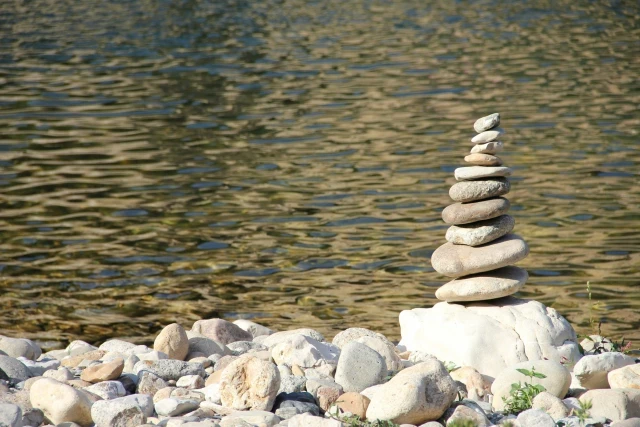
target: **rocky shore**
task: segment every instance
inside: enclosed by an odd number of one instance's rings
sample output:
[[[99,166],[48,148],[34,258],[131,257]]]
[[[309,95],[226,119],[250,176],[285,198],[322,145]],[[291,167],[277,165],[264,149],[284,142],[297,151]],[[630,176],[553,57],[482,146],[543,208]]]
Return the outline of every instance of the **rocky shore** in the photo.
[[[305,328],[276,332],[245,319],[231,323],[219,318],[196,321],[188,331],[178,324],[167,325],[156,337],[153,348],[116,339],[108,340],[97,347],[82,341],[73,341],[66,349],[44,352],[31,340],[0,336],[0,426],[52,426],[219,426],[223,427],[276,426],[300,427],[305,426],[477,426],[502,425],[528,426],[585,425],[638,426],[640,414],[640,365],[635,358],[616,351],[612,343],[597,336],[582,342],[585,353],[574,365],[544,359],[509,364],[492,375],[470,366],[457,366],[450,360],[441,360],[423,351],[407,351],[402,345],[395,345],[383,335],[364,328],[349,328],[339,333],[330,341],[317,331]],[[508,409],[514,398],[512,383],[541,385],[545,389],[531,401],[531,408],[514,415]],[[517,370],[533,371],[537,376],[530,377]]]

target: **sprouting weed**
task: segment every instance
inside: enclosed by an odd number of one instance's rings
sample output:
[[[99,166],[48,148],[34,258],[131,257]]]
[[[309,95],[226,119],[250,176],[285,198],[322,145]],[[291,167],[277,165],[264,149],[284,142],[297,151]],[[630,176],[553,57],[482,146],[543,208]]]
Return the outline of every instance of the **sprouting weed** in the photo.
[[[537,384],[532,384],[528,382],[523,383],[519,382],[511,385],[509,396],[503,398],[505,405],[505,412],[508,413],[517,414],[532,407],[533,399],[541,392],[546,390],[544,386]],[[534,378],[546,379],[546,375],[535,371],[535,366],[531,370],[523,369],[517,369],[517,371],[528,377],[532,382]]]

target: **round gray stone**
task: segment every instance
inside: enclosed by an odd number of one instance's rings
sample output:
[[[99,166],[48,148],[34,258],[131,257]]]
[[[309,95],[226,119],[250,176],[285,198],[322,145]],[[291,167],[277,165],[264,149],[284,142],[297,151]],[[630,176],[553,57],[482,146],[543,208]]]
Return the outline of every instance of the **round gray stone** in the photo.
[[[439,247],[432,255],[431,262],[434,269],[445,276],[456,277],[483,272],[503,267],[517,262],[525,258],[529,252],[529,247],[521,237],[514,234],[508,234],[490,243],[476,247],[447,243]]]
[[[450,188],[449,193],[450,198],[457,202],[469,202],[482,200],[506,194],[510,191],[510,184],[507,178],[491,178],[491,179],[475,181],[462,181],[455,184]]]
[[[8,356],[0,355],[0,370],[4,372],[7,376],[13,380],[22,381],[26,380],[32,376],[27,366],[18,360],[12,357]]]
[[[478,144],[473,147],[470,152],[472,154],[478,153],[483,154],[494,154],[503,150],[504,146],[501,141],[493,141],[488,143]]]
[[[482,144],[493,141],[499,137],[504,133],[500,130],[487,130],[475,136],[470,140],[475,144]]]
[[[503,166],[490,167],[480,166],[471,166],[469,167],[461,167],[454,170],[454,175],[457,181],[494,177],[507,177],[511,175],[513,169]]]
[[[455,203],[446,207],[442,213],[442,218],[447,224],[456,225],[466,224],[493,218],[497,217],[506,213],[510,207],[510,201],[504,198],[500,197],[469,203]]]
[[[371,386],[382,383],[387,373],[386,363],[383,357],[378,353],[366,345],[352,341],[343,346],[341,352],[336,371],[335,378],[336,383],[343,387],[344,392],[359,392]]]
[[[488,154],[475,153],[468,155],[464,157],[465,162],[475,165],[480,166],[501,166],[503,163],[499,157]]]
[[[9,403],[0,402],[0,426],[15,427],[22,426],[22,412],[21,408],[17,405]]]
[[[501,237],[512,231],[516,222],[513,217],[509,215],[503,215],[492,219],[461,225],[454,225],[449,228],[446,233],[446,240],[451,243],[472,246],[477,246],[488,243]]]
[[[447,283],[438,289],[435,294],[438,299],[449,302],[481,301],[499,298],[514,294],[520,290],[525,284],[528,278],[526,270],[513,266],[508,266],[502,268],[481,273],[466,276],[455,279]]]
[[[494,113],[487,116],[480,118],[475,122],[473,126],[475,131],[479,133],[492,129],[500,124],[500,113]]]

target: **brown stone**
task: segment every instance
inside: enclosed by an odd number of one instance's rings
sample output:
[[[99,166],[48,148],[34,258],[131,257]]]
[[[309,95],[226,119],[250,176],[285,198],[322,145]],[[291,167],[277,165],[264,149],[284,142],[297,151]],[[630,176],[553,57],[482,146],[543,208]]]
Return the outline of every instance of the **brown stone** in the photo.
[[[508,234],[490,243],[475,247],[447,243],[436,249],[431,258],[432,267],[441,274],[451,277],[458,277],[493,270],[513,264],[525,258],[529,252],[528,246],[522,238],[514,234]]]
[[[122,373],[124,366],[124,361],[119,358],[113,361],[87,367],[82,371],[81,378],[82,380],[93,383],[117,379]]]
[[[208,377],[206,381],[205,382],[205,386],[207,386],[213,384],[220,383],[223,370],[219,370],[221,371],[216,371]]]
[[[348,392],[341,395],[336,402],[337,405],[342,411],[349,412],[355,415],[364,420],[366,417],[366,412],[370,402],[369,398],[359,393],[353,392]]]
[[[95,350],[76,356],[66,357],[61,361],[61,365],[65,367],[76,367],[84,360],[98,360],[102,358],[107,352],[103,350]]]
[[[154,341],[154,350],[166,353],[170,359],[184,360],[189,350],[189,341],[186,332],[182,326],[176,323],[173,323],[163,328]]]
[[[478,221],[494,218],[504,214],[510,209],[510,203],[506,198],[499,197],[470,203],[455,203],[446,207],[442,213],[442,218],[447,224],[456,225],[466,224]]]
[[[153,396],[153,402],[156,403],[160,401],[161,400],[171,397],[171,393],[178,388],[176,387],[170,387],[168,386],[161,389],[157,390],[155,394]]]
[[[464,158],[465,162],[478,166],[501,166],[503,163],[499,157],[488,154],[475,153],[468,155]]]

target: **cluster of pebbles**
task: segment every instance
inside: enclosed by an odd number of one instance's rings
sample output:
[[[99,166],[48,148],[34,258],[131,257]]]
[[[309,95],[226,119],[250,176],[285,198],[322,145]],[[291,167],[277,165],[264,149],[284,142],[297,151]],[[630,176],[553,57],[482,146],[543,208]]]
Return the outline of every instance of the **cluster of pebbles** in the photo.
[[[316,330],[305,328],[276,332],[244,319],[232,323],[221,319],[197,320],[189,331],[174,323],[162,328],[151,347],[117,339],[107,340],[98,347],[82,341],[74,341],[64,349],[44,352],[31,340],[0,336],[0,426],[119,427],[153,426],[182,427],[337,427],[359,426],[444,427],[455,422],[482,427],[510,422],[514,427],[598,426],[635,427],[640,420],[619,424],[611,422],[640,416],[640,366],[633,357],[614,352],[595,354],[594,342],[601,342],[598,347],[613,345],[595,336],[582,343],[587,353],[575,366],[572,373],[558,361],[544,360],[512,363],[493,378],[470,366],[451,367],[426,352],[409,351],[393,344],[383,335],[364,328],[347,328],[328,341]],[[544,376],[532,380],[546,389],[532,401],[532,408],[516,415],[505,414],[505,399],[511,394],[511,384],[530,380],[521,373],[522,369],[534,370]],[[575,415],[581,404],[575,396],[593,403],[589,419],[583,422]]]
[[[504,133],[496,127],[500,124],[500,113],[495,113],[477,120],[473,127],[478,133],[471,141],[474,145],[464,160],[472,166],[458,167],[454,173],[457,183],[450,188],[449,195],[457,203],[447,206],[442,213],[442,218],[450,226],[446,233],[447,243],[439,247],[433,254],[431,261],[435,270],[444,275],[455,278],[438,289],[435,295],[438,299],[449,302],[481,301],[504,297],[515,293],[523,287],[528,277],[526,270],[511,265],[525,258],[530,251],[523,238],[511,233],[515,224],[514,218],[507,214],[511,203],[503,196],[511,190],[508,178],[513,171],[495,154],[503,150],[503,142],[496,140]]]

